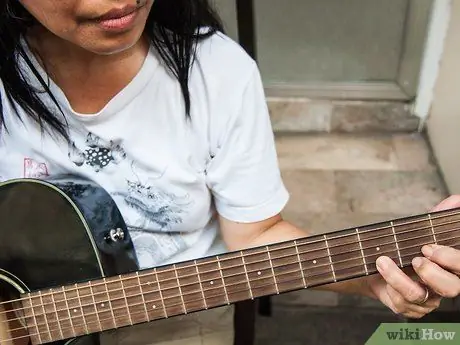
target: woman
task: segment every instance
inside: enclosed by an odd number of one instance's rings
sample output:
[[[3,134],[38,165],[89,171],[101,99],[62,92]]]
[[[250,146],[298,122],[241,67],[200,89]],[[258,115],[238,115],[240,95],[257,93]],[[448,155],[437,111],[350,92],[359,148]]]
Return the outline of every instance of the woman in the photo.
[[[82,174],[103,186],[116,200],[130,229],[141,269],[218,253],[303,237],[307,234],[284,220],[279,216],[289,197],[280,176],[271,125],[266,106],[261,79],[256,65],[239,46],[223,34],[221,24],[205,0],[23,0],[1,0],[0,5],[0,84],[1,106],[0,176],[2,180],[24,177],[45,178],[62,173]],[[428,258],[414,260],[414,268],[429,289],[405,275],[388,257],[378,259],[381,275],[327,286],[329,290],[366,295],[378,299],[396,313],[416,319],[438,308],[442,296],[455,296],[460,289],[459,277],[440,268],[438,264],[455,273],[460,270],[448,262],[459,262],[460,252],[447,248],[437,248],[432,255],[428,246],[423,250]],[[215,324],[220,318],[229,321],[226,329],[231,330],[229,308],[200,314],[162,322],[169,333],[159,335],[160,323],[142,329],[150,334],[151,343],[164,343],[182,337],[184,345],[191,339],[180,335],[183,323],[207,328],[206,322]],[[128,329],[114,335],[109,342],[137,343]],[[222,338],[203,336],[199,343],[232,344],[231,333]]]

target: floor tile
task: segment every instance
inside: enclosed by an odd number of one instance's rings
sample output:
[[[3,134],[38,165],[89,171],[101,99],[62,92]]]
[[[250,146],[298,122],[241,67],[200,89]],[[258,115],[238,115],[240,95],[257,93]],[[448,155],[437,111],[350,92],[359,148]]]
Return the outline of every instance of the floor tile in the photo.
[[[290,200],[287,206],[287,210],[300,213],[317,212],[333,212],[337,209],[335,183],[335,176],[333,171],[290,170],[287,170],[282,173],[284,182],[290,194]]]
[[[437,169],[436,164],[432,156],[432,153],[428,144],[424,136],[419,134],[402,134],[393,136],[393,143],[397,160],[398,170],[411,171],[433,171]]]
[[[348,136],[344,136],[332,135],[328,136],[316,135],[309,136],[284,136],[277,139],[277,147],[280,166],[282,170],[304,169],[319,170],[364,170],[362,171],[373,170],[393,171],[398,170],[397,161],[391,136],[372,137]]]
[[[428,212],[433,207],[446,197],[446,193],[441,178],[436,172],[396,172],[392,173],[382,172],[370,172],[360,171],[358,172],[337,172],[336,175],[338,209],[343,212],[352,212],[356,211],[364,213],[387,213],[398,214],[406,216]]]

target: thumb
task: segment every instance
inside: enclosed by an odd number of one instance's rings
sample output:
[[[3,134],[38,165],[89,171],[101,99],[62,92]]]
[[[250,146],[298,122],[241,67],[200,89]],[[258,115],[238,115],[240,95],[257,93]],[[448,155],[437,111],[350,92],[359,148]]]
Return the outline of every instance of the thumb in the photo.
[[[436,212],[440,211],[447,210],[460,207],[460,195],[453,195],[443,201],[434,208],[433,208],[432,212]]]

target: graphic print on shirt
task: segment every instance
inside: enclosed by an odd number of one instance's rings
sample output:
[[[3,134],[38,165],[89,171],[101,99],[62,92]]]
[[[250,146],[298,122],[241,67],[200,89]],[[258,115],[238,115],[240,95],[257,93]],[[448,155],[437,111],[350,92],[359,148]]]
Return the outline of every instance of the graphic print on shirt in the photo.
[[[24,168],[23,177],[26,178],[39,179],[48,177],[49,175],[48,169],[46,163],[34,161],[36,160],[29,158],[24,158]]]
[[[75,165],[79,167],[83,166],[85,164],[93,168],[95,172],[99,172],[111,164],[115,164],[116,165],[120,163],[126,158],[126,154],[122,147],[116,144],[112,141],[108,142],[97,136],[92,133],[88,133],[85,144],[86,146],[82,148],[78,148],[74,141],[69,149],[68,156]]]
[[[152,268],[162,264],[178,253],[182,252],[188,248],[188,244],[180,233],[155,233],[128,227],[136,252],[137,257],[141,268]]]
[[[188,193],[181,196],[166,191],[153,181],[160,180],[164,173],[155,178],[148,178],[143,182],[136,171],[132,163],[132,172],[136,179],[126,179],[126,192],[115,192],[114,195],[121,196],[128,207],[136,212],[137,218],[139,223],[135,225],[145,229],[153,229],[153,231],[169,231],[176,224],[182,224],[184,215],[188,213],[188,209],[194,204]]]

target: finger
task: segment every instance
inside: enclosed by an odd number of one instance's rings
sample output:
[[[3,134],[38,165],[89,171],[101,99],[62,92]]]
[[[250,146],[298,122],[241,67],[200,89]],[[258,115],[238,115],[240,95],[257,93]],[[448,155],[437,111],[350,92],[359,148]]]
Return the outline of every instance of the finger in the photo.
[[[433,207],[432,212],[436,212],[440,211],[447,210],[455,208],[460,207],[460,195],[454,195],[444,200],[438,205],[434,208]]]
[[[412,263],[415,271],[423,282],[426,285],[437,294],[444,297],[449,298],[457,297],[460,293],[460,278],[457,276],[445,270],[436,264],[425,258],[415,258]]]
[[[455,249],[451,247],[436,245],[427,245],[422,248],[422,253],[431,261],[437,264],[458,275],[460,275],[460,250]]]
[[[386,282],[390,285],[399,293],[403,296],[406,301],[413,303],[419,303],[423,301],[426,295],[426,289],[406,275],[394,262],[394,261],[387,257],[381,257],[377,259],[377,267],[380,273]]]
[[[440,296],[433,294],[425,303],[421,304],[416,304],[408,302],[399,292],[389,285],[386,286],[387,293],[395,310],[399,313],[406,315],[411,313],[423,316],[438,308],[440,304],[442,299]]]

